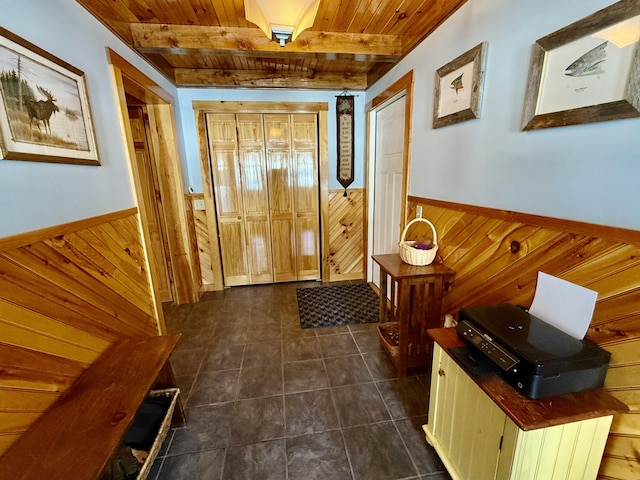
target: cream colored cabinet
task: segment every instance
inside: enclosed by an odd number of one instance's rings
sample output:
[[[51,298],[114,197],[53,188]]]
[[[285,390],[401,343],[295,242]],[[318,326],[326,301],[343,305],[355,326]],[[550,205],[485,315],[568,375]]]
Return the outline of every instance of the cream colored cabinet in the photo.
[[[317,128],[315,114],[207,114],[207,124],[224,280],[227,286],[315,279],[320,278]]]
[[[612,414],[575,415],[569,416],[566,421],[542,421],[542,427],[523,430],[512,419],[453,359],[444,348],[436,343],[433,358],[428,424],[423,427],[428,442],[434,447],[454,480],[576,480],[596,479],[612,419]],[[536,409],[545,406],[547,401],[530,401],[522,398],[520,407],[527,411],[527,404]],[[553,401],[548,408],[553,408]]]

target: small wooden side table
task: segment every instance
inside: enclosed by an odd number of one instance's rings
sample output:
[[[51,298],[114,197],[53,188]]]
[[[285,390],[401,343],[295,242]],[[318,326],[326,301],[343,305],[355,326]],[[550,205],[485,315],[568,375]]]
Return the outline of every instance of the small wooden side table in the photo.
[[[427,329],[442,327],[443,323],[441,310],[443,293],[454,275],[453,271],[441,264],[433,264],[425,266],[414,266],[403,262],[398,254],[382,254],[371,257],[380,267],[379,333],[381,345],[386,350],[400,375],[405,376],[408,368],[429,365],[432,342],[427,335]],[[390,281],[390,301],[387,300],[388,277]]]

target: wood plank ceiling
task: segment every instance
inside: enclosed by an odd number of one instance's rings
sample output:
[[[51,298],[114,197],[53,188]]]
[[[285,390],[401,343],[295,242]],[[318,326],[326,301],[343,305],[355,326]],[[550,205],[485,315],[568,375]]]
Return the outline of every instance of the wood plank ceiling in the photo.
[[[314,24],[294,41],[282,47],[266,37],[258,27],[245,19],[243,0],[76,0],[81,5],[128,45],[139,53],[178,86],[209,86],[233,88],[259,87],[264,88],[299,88],[364,90],[374,83],[463,4],[468,0],[321,0]]]

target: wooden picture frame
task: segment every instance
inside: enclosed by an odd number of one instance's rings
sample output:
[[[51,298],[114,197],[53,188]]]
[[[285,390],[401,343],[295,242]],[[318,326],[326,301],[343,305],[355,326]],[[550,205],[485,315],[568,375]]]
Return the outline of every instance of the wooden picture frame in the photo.
[[[635,117],[640,116],[640,43],[637,36],[640,29],[640,3],[636,0],[623,0],[537,40],[534,45],[529,74],[521,130],[529,130]],[[635,42],[625,45],[611,36],[627,25],[635,28]]]
[[[435,94],[433,118],[433,129],[480,117],[484,73],[488,43],[483,42],[442,67],[436,71]]]
[[[99,161],[85,80],[83,72],[16,35],[0,27],[0,156],[7,160],[17,160],[92,165],[100,165]]]

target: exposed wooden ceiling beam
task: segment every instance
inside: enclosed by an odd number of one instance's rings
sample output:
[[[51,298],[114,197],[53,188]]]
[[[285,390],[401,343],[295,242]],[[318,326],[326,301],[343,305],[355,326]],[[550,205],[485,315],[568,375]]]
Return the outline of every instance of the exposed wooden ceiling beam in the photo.
[[[238,28],[135,23],[130,26],[134,47],[142,53],[158,53],[169,50],[173,54],[201,52],[205,51],[211,55],[232,52],[236,55],[284,56],[293,58],[297,55],[315,54],[324,58],[335,59],[341,56],[350,58],[358,61],[395,62],[400,58],[402,42],[399,36],[306,31],[301,33],[297,39],[283,47],[266,37],[259,28]]]
[[[366,74],[360,74],[346,75],[342,73],[286,72],[278,72],[268,73],[256,71],[209,69],[193,69],[175,68],[174,73],[176,84],[180,86],[204,86],[202,85],[221,87],[299,88],[340,90],[344,89],[355,90],[365,90],[367,81]]]

